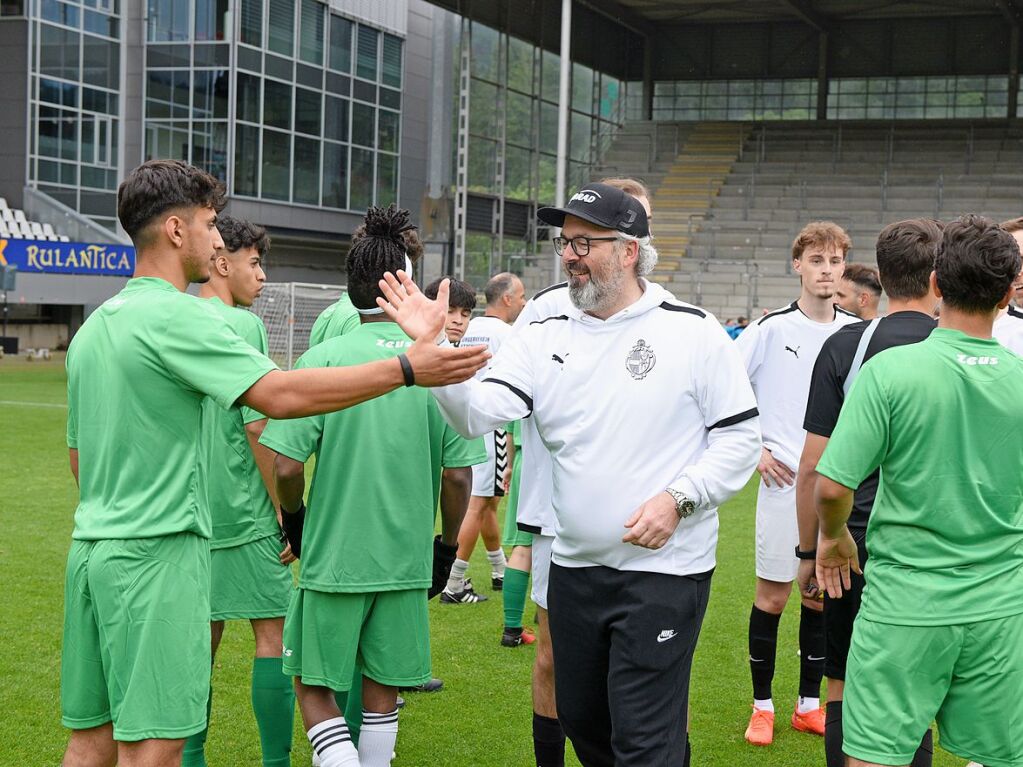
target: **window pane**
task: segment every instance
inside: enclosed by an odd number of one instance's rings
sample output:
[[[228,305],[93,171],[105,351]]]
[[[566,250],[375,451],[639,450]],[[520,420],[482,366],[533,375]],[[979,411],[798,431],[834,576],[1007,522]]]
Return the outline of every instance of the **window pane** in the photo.
[[[295,117],[295,130],[304,133],[316,136],[320,136],[321,93],[297,87],[296,92]]]
[[[354,24],[348,20],[331,14],[329,68],[348,73],[351,69],[352,31]]]
[[[530,94],[534,93],[533,86],[534,46],[516,37],[508,37],[509,51],[509,57],[507,83],[508,87]]]
[[[375,81],[377,77],[377,67],[379,32],[369,27],[358,25],[358,46],[356,75],[365,79]]]
[[[399,130],[399,113],[391,112],[384,110],[380,110],[378,114],[378,139],[377,148],[383,151],[394,152],[398,152]]]
[[[557,103],[559,96],[559,79],[560,55],[544,50],[542,54],[542,97],[546,100]]]
[[[312,204],[318,204],[320,183],[319,173],[320,169],[320,140],[295,137],[295,159],[293,183],[293,201]]]
[[[290,187],[291,149],[291,140],[290,135],[269,130],[263,130],[263,151],[262,164],[261,197],[268,199],[288,200]]]
[[[353,110],[352,123],[352,143],[368,147],[374,147],[375,127],[375,107],[354,102],[352,106]]]
[[[192,164],[204,169],[222,181],[226,181],[227,163],[227,123],[204,122],[193,123],[192,146]]]
[[[570,155],[573,160],[588,162],[590,157],[590,141],[591,119],[587,116],[572,111],[570,121]]]
[[[60,110],[54,108],[40,106],[38,124],[38,151],[40,155],[55,157],[59,156],[59,120]]]
[[[241,0],[240,17],[240,36],[241,42],[257,47],[262,47],[262,28],[263,0]]]
[[[228,76],[226,71],[204,70],[198,70],[194,72],[193,99],[193,116],[198,118],[207,117],[227,117],[227,80]]]
[[[300,46],[299,56],[305,62],[317,65],[322,65],[323,59],[324,30],[324,14],[325,6],[317,0],[302,0],[301,11]]]
[[[324,116],[324,137],[342,141],[348,141],[348,100],[334,97],[327,95]]]
[[[148,40],[153,41],[188,41],[190,29],[189,16],[189,0],[149,0],[147,17],[148,23]]]
[[[469,190],[489,194],[493,194],[497,192],[495,179],[497,142],[474,138],[469,142],[468,175],[468,186]]]
[[[402,76],[402,39],[384,33],[383,39],[382,63],[382,83],[400,89]]]
[[[117,43],[93,36],[85,33],[82,37],[83,47],[83,62],[82,79],[86,83],[115,90],[119,88],[120,71],[119,66],[119,48]]]
[[[469,129],[471,134],[494,138],[498,136],[498,86],[474,79],[470,82],[469,119]]]
[[[195,0],[195,39],[201,41],[225,41],[225,19],[228,8],[228,0]]]
[[[589,114],[592,113],[593,89],[593,70],[580,64],[573,64],[571,104],[573,109]]]
[[[273,52],[288,56],[293,55],[294,45],[294,3],[290,0],[269,0],[268,26],[269,40],[268,49]]]
[[[348,175],[347,162],[347,147],[329,143],[325,143],[323,149],[322,205],[329,207],[347,208],[347,179]]]
[[[385,206],[397,201],[397,175],[398,159],[396,155],[378,154],[377,175],[376,205]]]
[[[510,91],[506,91],[507,107],[507,121],[506,138],[509,143],[527,147],[532,147],[534,134],[532,112],[533,99]]]
[[[286,84],[270,80],[264,80],[263,120],[264,124],[285,129],[291,129],[292,95],[292,87]]]
[[[500,36],[497,30],[473,21],[471,32],[471,59],[470,70],[472,75],[496,82],[498,78],[498,64],[500,44]]]
[[[239,195],[256,196],[260,152],[259,129],[251,126],[237,125],[235,129],[235,164],[234,193]]]
[[[353,148],[352,153],[351,184],[351,197],[350,208],[356,210],[364,210],[372,204],[372,196],[374,184],[374,168],[373,155],[371,151]]]
[[[80,35],[76,32],[70,30],[60,29],[47,24],[40,24],[39,50],[40,74],[58,77],[69,80],[79,80]]]
[[[505,193],[507,197],[525,200],[530,200],[530,151],[509,146],[506,150],[505,177]]]
[[[260,123],[260,77],[239,73],[237,77],[237,119],[256,123]]]

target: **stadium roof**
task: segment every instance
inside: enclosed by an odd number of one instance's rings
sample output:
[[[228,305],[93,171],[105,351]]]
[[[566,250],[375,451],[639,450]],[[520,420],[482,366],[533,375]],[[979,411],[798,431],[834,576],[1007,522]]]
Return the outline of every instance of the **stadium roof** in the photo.
[[[671,24],[771,21],[801,19],[814,26],[826,26],[830,20],[891,18],[968,15],[988,15],[1019,16],[1021,8],[1015,0],[655,0],[584,0],[583,4],[594,6],[612,14],[616,5],[625,21],[631,19],[654,25]]]

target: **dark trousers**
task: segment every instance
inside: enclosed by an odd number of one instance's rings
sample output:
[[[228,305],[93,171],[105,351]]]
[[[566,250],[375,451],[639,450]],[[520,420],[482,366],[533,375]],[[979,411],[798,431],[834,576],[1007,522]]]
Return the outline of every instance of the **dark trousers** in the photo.
[[[549,619],[553,646],[558,717],[583,767],[679,767],[684,762],[689,684],[692,659],[710,593],[710,572],[689,577],[642,572],[625,572],[603,567],[567,568],[552,564],[548,594]]]

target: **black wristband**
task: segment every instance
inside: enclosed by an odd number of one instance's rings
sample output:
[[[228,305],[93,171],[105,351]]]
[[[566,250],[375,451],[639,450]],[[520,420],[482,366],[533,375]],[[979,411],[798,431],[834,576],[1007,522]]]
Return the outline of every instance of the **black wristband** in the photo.
[[[301,556],[302,538],[302,532],[304,527],[305,507],[304,502],[301,502],[299,507],[296,511],[292,512],[287,511],[282,505],[281,510],[282,514],[281,516],[282,528],[291,546],[292,552],[297,559]]]
[[[415,385],[415,378],[413,369],[410,362],[405,354],[399,354],[398,359],[401,366],[405,386],[408,387]]]
[[[804,560],[815,560],[817,552],[815,549],[808,551],[802,551],[798,545],[795,548],[795,555],[797,559]]]

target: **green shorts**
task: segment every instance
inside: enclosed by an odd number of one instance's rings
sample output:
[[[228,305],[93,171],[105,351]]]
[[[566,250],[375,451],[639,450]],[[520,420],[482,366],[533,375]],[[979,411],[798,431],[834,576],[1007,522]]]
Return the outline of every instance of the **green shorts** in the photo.
[[[293,592],[284,628],[284,673],[300,677],[304,683],[342,691],[350,690],[357,661],[364,675],[383,685],[398,686],[414,686],[430,680],[431,674],[429,632],[426,589],[421,589],[365,593],[330,593],[298,588]]]
[[[521,448],[517,448],[508,500],[504,512],[504,520],[502,540],[502,546],[521,546],[528,547],[532,545],[533,534],[519,530],[516,523],[516,519],[518,500],[520,494]]]
[[[211,550],[212,590],[211,595],[212,621],[282,617],[286,615],[293,586],[291,567],[281,564],[279,557],[282,547],[276,534],[241,545]]]
[[[1023,614],[986,621],[948,626],[904,626],[876,623],[861,616],[856,619],[847,667],[843,707],[844,753],[859,759],[883,765],[909,765],[922,737],[932,721],[937,720],[942,748],[988,767],[1006,767],[1023,764],[1023,743],[1018,736],[1023,729],[1023,631]]]
[[[208,541],[189,532],[170,536],[124,540],[72,541],[67,561],[61,677],[62,724],[72,729],[88,729],[112,721],[115,740],[134,741],[153,738],[181,739],[201,731],[206,725],[206,709],[210,680],[210,570]]]

